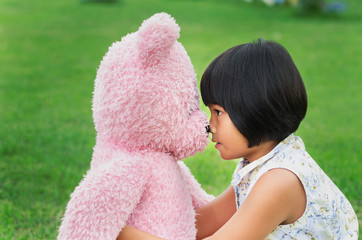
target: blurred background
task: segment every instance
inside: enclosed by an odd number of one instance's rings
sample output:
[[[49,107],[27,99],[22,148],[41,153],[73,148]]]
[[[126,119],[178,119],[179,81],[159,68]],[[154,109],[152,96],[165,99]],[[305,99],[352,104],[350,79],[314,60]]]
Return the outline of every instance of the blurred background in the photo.
[[[362,134],[361,130],[362,108],[362,21],[361,0],[319,1],[294,0],[290,1],[274,0],[168,0],[64,0],[60,1],[48,0],[27,1],[15,0],[0,0],[0,239],[54,239],[70,195],[89,168],[95,137],[91,108],[93,85],[97,68],[110,45],[128,33],[136,31],[144,19],[148,18],[155,13],[165,11],[173,16],[181,28],[180,40],[190,55],[199,81],[208,64],[219,54],[232,46],[262,38],[279,42],[289,51],[301,73],[307,89],[309,100],[308,112],[297,133],[304,140],[307,150],[348,198],[356,211],[361,227],[362,211]],[[223,161],[211,144],[205,152],[184,160],[205,190],[218,196],[229,184],[237,161]]]

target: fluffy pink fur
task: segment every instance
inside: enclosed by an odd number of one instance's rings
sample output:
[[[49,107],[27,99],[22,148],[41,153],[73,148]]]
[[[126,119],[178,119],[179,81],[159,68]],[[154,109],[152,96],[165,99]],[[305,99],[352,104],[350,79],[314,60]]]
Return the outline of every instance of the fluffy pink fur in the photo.
[[[126,224],[167,239],[178,240],[195,239],[195,210],[211,200],[212,196],[203,191],[184,163],[180,160],[203,150],[208,143],[208,137],[206,133],[207,117],[200,109],[196,78],[191,62],[184,48],[178,41],[180,28],[172,17],[165,13],[159,13],[144,21],[138,31],[127,35],[112,45],[102,61],[96,77],[93,104],[93,114],[97,136],[90,170],[72,194],[59,230],[58,239],[115,239]]]

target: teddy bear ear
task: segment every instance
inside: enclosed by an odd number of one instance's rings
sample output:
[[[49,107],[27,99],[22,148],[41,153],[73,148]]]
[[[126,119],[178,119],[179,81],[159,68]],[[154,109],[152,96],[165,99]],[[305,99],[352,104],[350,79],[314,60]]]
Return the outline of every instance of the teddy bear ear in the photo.
[[[165,13],[157,13],[148,19],[144,21],[138,30],[138,49],[140,54],[140,58],[144,65],[148,66],[153,65],[160,61],[163,57],[167,56],[169,48],[176,42],[180,35],[180,28],[173,18],[169,14]]]

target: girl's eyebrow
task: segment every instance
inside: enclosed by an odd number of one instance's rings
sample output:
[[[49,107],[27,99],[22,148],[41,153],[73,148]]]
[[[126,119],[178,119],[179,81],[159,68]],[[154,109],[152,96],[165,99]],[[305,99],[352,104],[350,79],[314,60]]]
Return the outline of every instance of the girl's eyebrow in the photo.
[[[221,106],[217,105],[213,105],[213,108],[216,110],[225,112],[225,111]]]

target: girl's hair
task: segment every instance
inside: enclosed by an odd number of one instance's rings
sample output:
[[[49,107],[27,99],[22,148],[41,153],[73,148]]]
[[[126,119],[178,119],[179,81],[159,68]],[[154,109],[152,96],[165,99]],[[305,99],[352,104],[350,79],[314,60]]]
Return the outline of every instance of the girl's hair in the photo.
[[[271,41],[265,41],[260,39],[255,42],[239,45],[231,48],[226,51],[213,60],[204,73],[201,80],[201,93],[204,105],[215,104],[219,105],[225,109],[236,128],[247,138],[250,147],[258,145],[266,141],[272,140],[281,141],[290,134],[296,131],[305,115],[307,108],[307,94],[301,77],[291,57],[285,48],[279,44]]]

